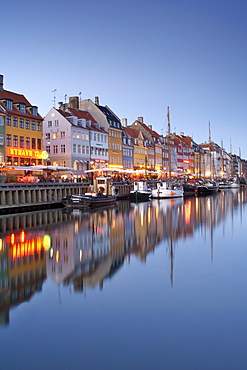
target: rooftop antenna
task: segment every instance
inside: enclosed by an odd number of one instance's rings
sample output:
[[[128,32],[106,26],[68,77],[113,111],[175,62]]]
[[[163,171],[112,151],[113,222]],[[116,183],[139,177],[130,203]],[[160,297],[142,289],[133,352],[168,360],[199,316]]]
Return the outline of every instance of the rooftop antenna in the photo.
[[[223,138],[221,136],[221,147],[223,150]]]
[[[232,139],[230,137],[230,154],[232,154]]]
[[[54,106],[55,109],[56,105],[56,93],[57,89],[55,89],[51,91],[54,93],[53,101],[52,99]]]
[[[209,143],[211,143],[211,133],[210,124],[210,120],[209,122]]]
[[[67,95],[66,93],[64,97],[65,101],[65,103],[66,105]]]
[[[79,99],[81,102],[81,94],[83,93],[79,92],[78,96],[79,94]]]
[[[239,156],[241,159],[241,148],[239,146]]]

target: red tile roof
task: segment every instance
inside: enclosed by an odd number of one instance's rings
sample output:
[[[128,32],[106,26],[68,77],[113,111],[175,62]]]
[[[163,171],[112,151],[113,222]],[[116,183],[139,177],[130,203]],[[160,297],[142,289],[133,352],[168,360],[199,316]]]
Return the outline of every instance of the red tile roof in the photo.
[[[133,138],[138,138],[141,131],[140,130],[136,130],[129,127],[124,127],[124,129],[127,133],[127,134]]]
[[[73,113],[71,114],[73,115],[80,119],[85,119],[86,121],[90,121],[89,120],[93,123],[97,123],[95,119],[93,118],[89,112],[75,109],[73,108],[68,108],[69,112]]]
[[[0,101],[2,100],[9,99],[13,101],[13,104],[19,103],[23,103],[27,106],[25,107],[30,107],[32,106],[30,102],[26,99],[24,95],[20,94],[19,94],[5,90],[0,90]],[[14,105],[12,110],[9,110],[5,108],[8,114],[15,115],[32,118],[37,119],[42,119],[42,118],[39,114],[36,116],[32,115],[27,109],[26,113],[21,113]]]

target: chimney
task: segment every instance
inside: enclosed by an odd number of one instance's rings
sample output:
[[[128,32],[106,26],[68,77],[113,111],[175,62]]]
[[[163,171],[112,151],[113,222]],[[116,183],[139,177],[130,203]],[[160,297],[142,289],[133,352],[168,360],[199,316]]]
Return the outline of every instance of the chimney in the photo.
[[[75,96],[73,97],[69,97],[69,106],[70,108],[79,109],[79,97]]]
[[[138,117],[138,121],[143,124],[143,117]]]
[[[148,127],[152,132],[152,125],[148,125]]]
[[[122,121],[122,125],[123,127],[127,127],[127,118],[123,118]]]
[[[95,99],[95,105],[99,105],[99,97],[96,96]]]
[[[4,76],[2,75],[0,75],[0,90],[4,90],[3,87],[3,80]]]

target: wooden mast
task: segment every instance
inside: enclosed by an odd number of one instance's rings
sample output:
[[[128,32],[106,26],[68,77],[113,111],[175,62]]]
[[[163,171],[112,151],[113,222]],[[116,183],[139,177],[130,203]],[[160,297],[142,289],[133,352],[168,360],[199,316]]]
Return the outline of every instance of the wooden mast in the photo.
[[[171,178],[171,151],[170,134],[170,111],[168,106],[167,111],[168,127],[168,168],[169,178]]]

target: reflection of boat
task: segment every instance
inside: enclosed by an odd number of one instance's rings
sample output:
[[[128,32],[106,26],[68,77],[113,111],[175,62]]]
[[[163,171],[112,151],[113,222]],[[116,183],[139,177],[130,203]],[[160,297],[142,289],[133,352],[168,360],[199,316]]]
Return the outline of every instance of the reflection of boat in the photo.
[[[197,185],[197,194],[200,195],[205,195],[217,193],[219,191],[219,187],[215,181],[211,182],[205,182],[207,183]]]
[[[184,194],[183,186],[182,188],[180,185],[174,184],[168,181],[163,181],[165,182],[161,182],[157,183],[157,188],[153,190],[152,191],[152,197],[155,198],[159,199],[164,198],[171,198],[182,197]]]
[[[134,182],[134,189],[130,191],[130,197],[131,201],[136,201],[134,202],[141,201],[145,201],[149,200],[151,195],[152,195],[152,189],[149,188],[146,181],[136,181],[138,182]]]

